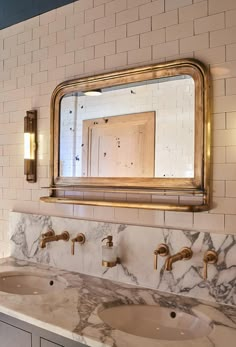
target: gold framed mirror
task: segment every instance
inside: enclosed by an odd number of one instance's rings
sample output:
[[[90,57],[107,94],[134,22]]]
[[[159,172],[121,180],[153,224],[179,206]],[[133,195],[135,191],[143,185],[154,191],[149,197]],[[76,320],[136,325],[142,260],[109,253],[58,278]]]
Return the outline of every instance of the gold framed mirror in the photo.
[[[184,59],[163,63],[119,71],[67,81],[57,86],[52,95],[51,102],[51,175],[50,196],[40,198],[46,202],[53,202],[110,206],[134,207],[183,211],[200,211],[209,209],[209,179],[210,145],[209,88],[209,74],[207,68],[200,62],[193,59]],[[186,205],[179,198],[177,203],[168,203],[163,199],[152,201],[140,198],[140,202],[130,200],[116,201],[115,196],[116,192],[135,193],[142,196],[148,195],[165,197],[169,194],[178,196],[187,195],[193,198],[193,202]],[[114,196],[112,201],[102,199],[94,200],[78,199],[78,191],[112,192]],[[70,196],[62,192],[71,191]]]

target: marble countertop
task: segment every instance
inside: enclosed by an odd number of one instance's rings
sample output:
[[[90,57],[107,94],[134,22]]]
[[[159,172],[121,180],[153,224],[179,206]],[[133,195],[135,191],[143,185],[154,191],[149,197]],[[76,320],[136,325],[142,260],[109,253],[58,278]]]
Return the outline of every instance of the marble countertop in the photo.
[[[64,278],[68,284],[68,288],[60,292],[41,295],[17,295],[0,292],[0,312],[73,340],[92,347],[160,347],[222,347],[226,345],[232,346],[232,341],[236,341],[236,308],[232,306],[218,305],[177,295],[167,294],[154,290],[124,284],[91,276],[70,272],[11,258],[0,259],[0,273],[7,271],[37,273],[49,275],[55,278],[59,276]],[[197,311],[208,316],[214,325],[212,332],[206,337],[191,340],[173,341],[154,340],[131,335],[111,328],[98,318],[98,310],[103,307],[115,304],[139,304],[156,305],[184,311],[190,313]]]

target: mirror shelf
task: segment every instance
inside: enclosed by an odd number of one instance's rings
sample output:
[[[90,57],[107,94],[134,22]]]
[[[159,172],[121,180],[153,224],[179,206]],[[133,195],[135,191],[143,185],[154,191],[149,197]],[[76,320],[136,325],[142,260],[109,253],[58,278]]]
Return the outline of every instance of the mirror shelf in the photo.
[[[204,211],[209,209],[210,124],[209,105],[209,74],[207,68],[200,62],[193,59],[182,59],[169,62],[77,79],[61,83],[54,91],[51,100],[51,183],[49,188],[49,196],[42,197],[40,201],[56,203],[138,208],[180,211]],[[100,91],[102,96],[87,96],[87,91]],[[118,194],[127,194],[124,201],[119,201]],[[104,194],[112,194],[112,199],[102,198]],[[86,199],[86,195],[92,197],[92,192],[96,193],[94,197]],[[169,194],[175,198],[170,204]],[[135,201],[132,201],[132,194],[136,194]],[[187,196],[185,203],[181,196]],[[144,201],[145,195],[150,197]],[[101,196],[96,200],[96,194]],[[198,197],[197,204],[194,200]]]
[[[145,202],[123,201],[119,201],[97,200],[81,200],[74,197],[69,198],[57,197],[50,196],[48,197],[41,197],[40,200],[46,203],[53,203],[68,204],[81,205],[102,206],[107,207],[109,206],[121,208],[130,208],[154,210],[172,211],[183,212],[201,212],[209,210],[207,203],[203,201],[203,203],[199,205],[190,205],[192,204],[186,205],[176,204],[172,203],[166,204],[159,202]]]

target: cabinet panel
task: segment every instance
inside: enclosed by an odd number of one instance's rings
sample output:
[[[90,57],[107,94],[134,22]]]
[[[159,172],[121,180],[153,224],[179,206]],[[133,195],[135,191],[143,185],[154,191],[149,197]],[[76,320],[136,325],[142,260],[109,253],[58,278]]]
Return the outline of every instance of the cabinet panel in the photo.
[[[40,341],[40,347],[65,347],[61,345],[59,345],[56,343],[46,340],[41,338]]]
[[[0,347],[86,347],[86,345],[80,343],[63,337],[61,336],[45,330],[11,317],[4,314],[0,313]]]
[[[4,347],[16,347],[16,340],[17,342],[17,347],[32,347],[31,340],[31,334],[14,326],[8,324],[1,321],[0,322],[0,337],[2,342],[4,342]]]

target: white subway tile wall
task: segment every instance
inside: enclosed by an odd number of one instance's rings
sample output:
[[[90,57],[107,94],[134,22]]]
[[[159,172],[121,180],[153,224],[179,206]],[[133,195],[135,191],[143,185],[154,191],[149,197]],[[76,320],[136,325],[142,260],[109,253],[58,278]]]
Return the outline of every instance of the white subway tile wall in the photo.
[[[104,220],[134,224],[160,226],[202,230],[219,233],[236,233],[236,94],[236,0],[230,0],[102,0],[82,0],[49,12],[0,31],[0,221],[0,256],[8,254],[8,220],[9,210],[14,210],[90,219]],[[201,60],[210,67],[213,81],[212,95],[213,127],[212,160],[213,168],[212,173],[213,209],[207,213],[184,214],[180,213],[111,208],[56,205],[41,203],[39,197],[47,194],[47,190],[39,188],[49,185],[49,141],[50,97],[55,86],[66,79],[128,67],[180,58],[182,57],[194,57]],[[37,108],[39,116],[39,138],[38,183],[29,185],[25,180],[23,170],[23,120],[26,109]],[[127,194],[121,194],[120,199],[127,200]],[[113,199],[113,195],[107,194],[104,199]]]

